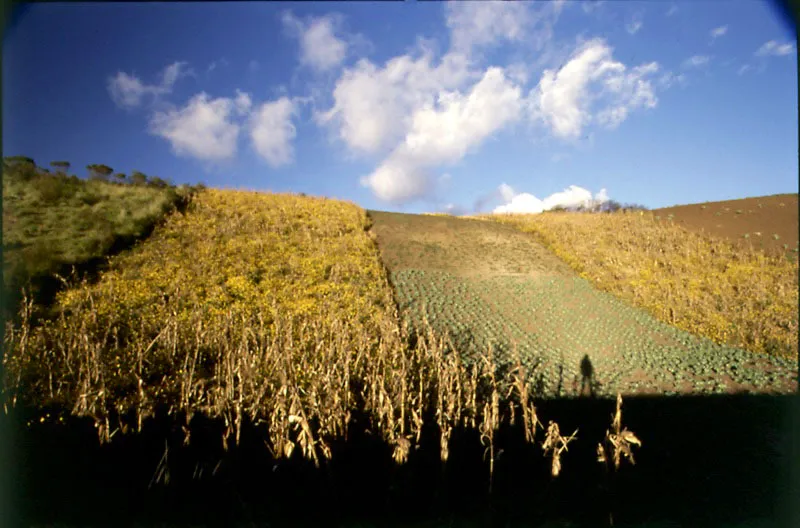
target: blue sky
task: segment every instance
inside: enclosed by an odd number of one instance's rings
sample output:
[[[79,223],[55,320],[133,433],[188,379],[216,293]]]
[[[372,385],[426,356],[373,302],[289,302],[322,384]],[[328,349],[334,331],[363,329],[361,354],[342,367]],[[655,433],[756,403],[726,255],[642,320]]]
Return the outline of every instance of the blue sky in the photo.
[[[323,195],[352,201],[366,208],[411,212],[540,211],[561,203],[608,198],[652,207],[798,191],[798,112],[796,34],[772,4],[752,1],[700,2],[628,2],[295,3],[291,2],[29,5],[7,31],[3,48],[3,155],[31,155],[41,166],[65,158],[81,176],[89,163],[104,163],[123,173],[138,170],[180,183],[205,182],[208,186]]]

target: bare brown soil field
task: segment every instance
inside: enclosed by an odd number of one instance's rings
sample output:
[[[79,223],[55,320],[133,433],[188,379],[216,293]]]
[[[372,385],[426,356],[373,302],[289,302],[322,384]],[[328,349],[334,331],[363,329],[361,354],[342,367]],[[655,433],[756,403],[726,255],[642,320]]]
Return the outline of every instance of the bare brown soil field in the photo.
[[[654,214],[666,220],[671,214],[673,222],[684,227],[734,241],[743,245],[761,249],[771,255],[791,253],[796,254],[800,238],[799,233],[798,194],[780,194],[770,196],[746,198],[743,199],[673,206],[654,210]]]

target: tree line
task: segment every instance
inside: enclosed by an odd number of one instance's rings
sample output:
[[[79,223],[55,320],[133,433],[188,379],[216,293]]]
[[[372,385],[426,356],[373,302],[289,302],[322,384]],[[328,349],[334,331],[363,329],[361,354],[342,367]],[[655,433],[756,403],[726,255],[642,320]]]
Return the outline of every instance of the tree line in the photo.
[[[140,171],[135,170],[128,174],[121,172],[115,172],[113,168],[104,164],[88,164],[86,168],[88,180],[100,181],[109,183],[126,184],[138,186],[149,186],[159,188],[166,188],[174,186],[171,181],[155,176],[149,176]],[[73,165],[68,161],[59,160],[50,162],[51,169],[38,166],[32,158],[24,156],[11,156],[3,158],[4,171],[11,169],[19,176],[25,177],[44,176],[50,175],[63,178],[80,179],[74,174],[68,174]]]

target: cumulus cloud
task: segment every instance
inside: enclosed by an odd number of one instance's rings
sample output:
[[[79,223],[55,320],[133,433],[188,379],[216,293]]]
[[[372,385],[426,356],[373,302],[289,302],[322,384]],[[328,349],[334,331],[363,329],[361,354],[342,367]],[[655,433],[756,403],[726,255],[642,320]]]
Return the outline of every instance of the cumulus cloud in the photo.
[[[416,109],[432,104],[438,92],[455,89],[474,76],[469,71],[466,57],[457,53],[447,53],[437,65],[433,65],[433,52],[428,48],[423,48],[421,55],[416,58],[409,54],[393,58],[380,68],[364,58],[352,68],[346,69],[336,83],[333,93],[334,104],[329,110],[316,114],[318,124],[330,126],[353,153],[377,154],[400,142],[412,125],[413,113]]]
[[[605,188],[594,196],[586,189],[573,185],[563,191],[555,193],[542,200],[529,193],[517,193],[509,186],[504,183],[499,188],[501,194],[504,198],[505,204],[495,208],[493,214],[514,213],[526,213],[535,214],[561,207],[569,208],[573,207],[599,205],[610,200]]]
[[[630,69],[620,62],[613,60],[611,48],[600,38],[587,43],[576,51],[568,62],[559,71],[545,70],[537,86],[530,92],[529,101],[532,118],[545,124],[557,137],[576,139],[586,126],[595,121],[602,126],[613,128],[625,120],[631,111],[640,108],[653,108],[658,104],[650,79],[659,69],[658,63],[652,62]]]
[[[467,95],[456,91],[440,93],[436,105],[426,105],[413,114],[411,131],[407,134],[403,147],[419,161],[426,164],[433,164],[456,161],[462,158],[468,151],[507,123],[519,117],[521,105],[521,89],[506,78],[503,68],[491,67]]]
[[[375,171],[361,179],[361,184],[369,188],[378,199],[388,202],[400,204],[426,196],[433,190],[432,174],[401,150],[379,165]]]
[[[250,110],[252,106],[252,100],[249,94],[237,90],[237,95],[235,99],[234,98],[234,103],[236,110],[239,115],[246,115]]]
[[[710,57],[703,55],[696,55],[686,59],[683,63],[684,68],[698,68],[706,66],[710,61]]]
[[[342,33],[343,16],[335,13],[320,17],[313,17],[304,22],[287,11],[282,15],[282,22],[289,33],[299,39],[300,47],[300,63],[314,70],[320,72],[330,71],[341,65],[347,56],[349,46],[348,37]],[[363,37],[357,36],[356,38],[363,39]]]
[[[512,187],[506,183],[502,183],[498,189],[500,195],[505,202],[511,202],[514,198],[516,194]]]
[[[600,39],[581,45],[561,68],[545,71],[535,88],[525,95],[522,90],[540,65],[538,55],[548,55],[547,64],[552,64],[552,31],[563,5],[562,1],[545,3],[541,9],[519,2],[453,2],[445,4],[445,20],[450,33],[450,48],[441,56],[430,41],[419,38],[415,49],[378,65],[364,58],[343,70],[332,90],[332,103],[324,110],[315,112],[314,119],[344,145],[351,156],[381,157],[374,170],[360,179],[381,200],[401,204],[431,196],[440,182],[441,165],[455,164],[495,134],[523,117],[541,123],[561,138],[576,138],[590,124],[614,129],[638,109],[657,106],[653,83],[660,66],[655,62],[633,67],[614,60],[611,49]],[[481,68],[481,51],[509,41],[525,48],[507,67]],[[539,52],[528,58],[527,52]],[[568,58],[564,52],[558,60]]]
[[[370,188],[377,197],[386,201],[401,203],[422,197],[431,190],[430,169],[439,165],[453,163],[459,160],[508,123],[519,118],[522,105],[521,89],[506,77],[502,68],[492,67],[487,70],[480,81],[475,84],[467,94],[457,91],[444,91],[440,93],[435,103],[428,103],[413,112],[409,130],[403,141],[374,172],[362,179],[362,184]]]
[[[240,126],[232,120],[236,112],[241,109],[245,96],[249,102],[249,96],[239,93],[237,100],[226,98],[211,99],[206,93],[200,93],[191,98],[184,108],[172,109],[165,112],[160,111],[153,114],[150,120],[150,132],[169,141],[175,154],[181,156],[187,156],[209,161],[228,159],[236,154]]]
[[[718,38],[723,36],[727,33],[728,29],[728,25],[724,25],[713,29],[710,31],[710,35],[712,40],[712,42]]]
[[[770,40],[761,46],[755,53],[756,56],[784,56],[789,55],[795,52],[795,45],[791,42],[780,44],[774,40]]]
[[[187,62],[176,62],[164,68],[160,76],[160,81],[156,84],[145,84],[136,76],[120,71],[114,76],[109,78],[107,82],[107,88],[112,99],[117,105],[123,108],[134,108],[139,106],[145,96],[150,95],[155,97],[171,93],[174,85],[178,79],[182,76],[191,74],[191,70],[187,68]]]
[[[296,130],[292,119],[297,110],[294,102],[287,97],[281,97],[280,99],[262,104],[253,116],[250,125],[250,133],[253,146],[255,150],[270,166],[275,167],[288,164],[293,161],[293,149],[292,142],[296,136]]]

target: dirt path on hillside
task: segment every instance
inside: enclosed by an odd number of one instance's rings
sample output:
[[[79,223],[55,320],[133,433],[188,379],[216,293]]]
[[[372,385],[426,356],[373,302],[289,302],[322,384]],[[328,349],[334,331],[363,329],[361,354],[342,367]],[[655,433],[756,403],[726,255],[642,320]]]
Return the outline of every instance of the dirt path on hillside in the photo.
[[[755,356],[744,350],[721,346],[666,325],[646,313],[596,289],[529,236],[510,227],[485,221],[450,217],[370,212],[373,223],[372,231],[390,275],[405,318],[417,325],[423,311],[438,332],[469,336],[455,345],[466,362],[475,361],[483,348],[494,346],[501,364],[510,364],[514,346],[521,352],[542,395],[574,396],[589,388],[598,395],[629,394],[665,394],[797,391],[796,365],[784,359]]]

